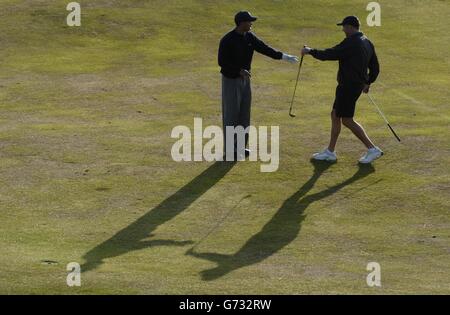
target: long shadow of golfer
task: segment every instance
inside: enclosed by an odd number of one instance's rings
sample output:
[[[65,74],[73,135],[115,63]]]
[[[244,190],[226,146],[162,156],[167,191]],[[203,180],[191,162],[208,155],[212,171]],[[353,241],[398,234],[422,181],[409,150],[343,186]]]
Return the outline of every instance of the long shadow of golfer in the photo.
[[[350,178],[336,185],[314,194],[304,197],[312,188],[321,175],[331,164],[324,162],[312,162],[314,166],[314,172],[312,176],[298,191],[285,201],[281,207],[268,223],[262,229],[262,230],[249,239],[244,246],[235,253],[231,255],[227,255],[216,253],[201,253],[195,252],[193,248],[187,251],[186,255],[191,255],[198,258],[209,260],[218,264],[218,266],[201,272],[202,279],[208,281],[214,280],[240,268],[260,262],[277,252],[290,243],[297,237],[301,227],[301,223],[305,217],[304,212],[312,203],[327,197],[335,193],[344,187],[358,180],[367,176],[375,171],[371,165],[360,166],[358,171]]]
[[[81,269],[83,272],[91,270],[96,268],[103,263],[104,259],[116,257],[132,251],[154,246],[184,246],[193,243],[189,241],[159,240],[147,240],[154,234],[151,234],[157,227],[172,219],[186,209],[197,199],[201,196],[213,186],[231,170],[235,163],[231,162],[216,162],[202,173],[136,221],[123,229],[109,239],[92,249],[83,256],[85,262]]]

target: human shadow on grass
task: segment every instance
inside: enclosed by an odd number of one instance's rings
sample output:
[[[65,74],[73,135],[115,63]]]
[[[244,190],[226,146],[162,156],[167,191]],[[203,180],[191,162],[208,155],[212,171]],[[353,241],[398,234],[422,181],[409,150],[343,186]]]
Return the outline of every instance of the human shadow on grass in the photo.
[[[216,162],[172,195],[134,222],[117,233],[109,239],[92,249],[83,256],[85,262],[81,268],[83,272],[95,269],[104,262],[105,259],[116,257],[132,251],[155,246],[184,246],[193,243],[190,241],[184,241],[148,239],[153,236],[152,232],[159,226],[172,219],[186,209],[213,186],[230,171],[235,164],[234,162]]]
[[[285,201],[281,207],[267,224],[258,233],[253,236],[235,253],[230,255],[215,253],[200,253],[192,248],[188,250],[186,254],[199,258],[211,261],[216,263],[218,267],[202,271],[201,276],[203,280],[208,281],[214,280],[240,268],[260,262],[274,254],[293,241],[298,235],[301,227],[301,223],[305,217],[304,211],[313,203],[322,199],[329,197],[343,188],[367,176],[375,171],[371,165],[360,165],[358,170],[353,176],[342,182],[317,193],[305,196],[313,187],[323,172],[329,168],[330,164],[326,162],[316,162],[312,161],[314,168],[314,172],[311,178],[295,193]]]

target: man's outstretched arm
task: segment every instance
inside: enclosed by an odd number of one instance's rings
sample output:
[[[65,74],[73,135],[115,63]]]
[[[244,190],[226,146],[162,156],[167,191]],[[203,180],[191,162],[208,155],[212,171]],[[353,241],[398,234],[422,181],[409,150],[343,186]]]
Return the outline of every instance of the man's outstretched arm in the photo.
[[[322,61],[331,60],[338,60],[345,59],[349,54],[350,47],[346,44],[345,39],[344,41],[337,45],[331,48],[325,49],[326,50],[313,49],[307,46],[305,46],[302,50],[302,55],[309,54],[315,58]]]
[[[261,40],[253,34],[253,44],[256,51],[264,55],[277,60],[283,59],[284,60],[293,63],[298,62],[298,58],[295,56],[288,55],[274,49],[266,44]]]

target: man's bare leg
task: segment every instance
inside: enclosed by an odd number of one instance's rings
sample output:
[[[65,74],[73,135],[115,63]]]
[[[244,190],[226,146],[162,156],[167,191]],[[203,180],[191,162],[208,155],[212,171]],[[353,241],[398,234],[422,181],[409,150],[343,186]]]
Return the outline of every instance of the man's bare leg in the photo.
[[[353,132],[353,133],[359,140],[363,142],[365,146],[369,149],[374,148],[375,146],[366,133],[363,127],[357,122],[352,119],[354,118],[346,118],[342,117],[342,123]]]
[[[336,113],[334,109],[331,113],[331,122],[332,120],[331,133],[330,142],[328,148],[329,151],[334,152],[337,141],[341,130],[341,118],[336,116]]]

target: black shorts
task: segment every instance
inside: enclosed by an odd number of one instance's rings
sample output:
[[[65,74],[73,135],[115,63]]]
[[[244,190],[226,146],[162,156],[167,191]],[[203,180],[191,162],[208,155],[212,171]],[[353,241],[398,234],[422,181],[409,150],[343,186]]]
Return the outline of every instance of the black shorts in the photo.
[[[333,107],[336,113],[336,117],[340,117],[353,118],[355,111],[356,103],[362,92],[363,88],[362,86],[348,86],[338,85],[336,89],[336,96]]]

